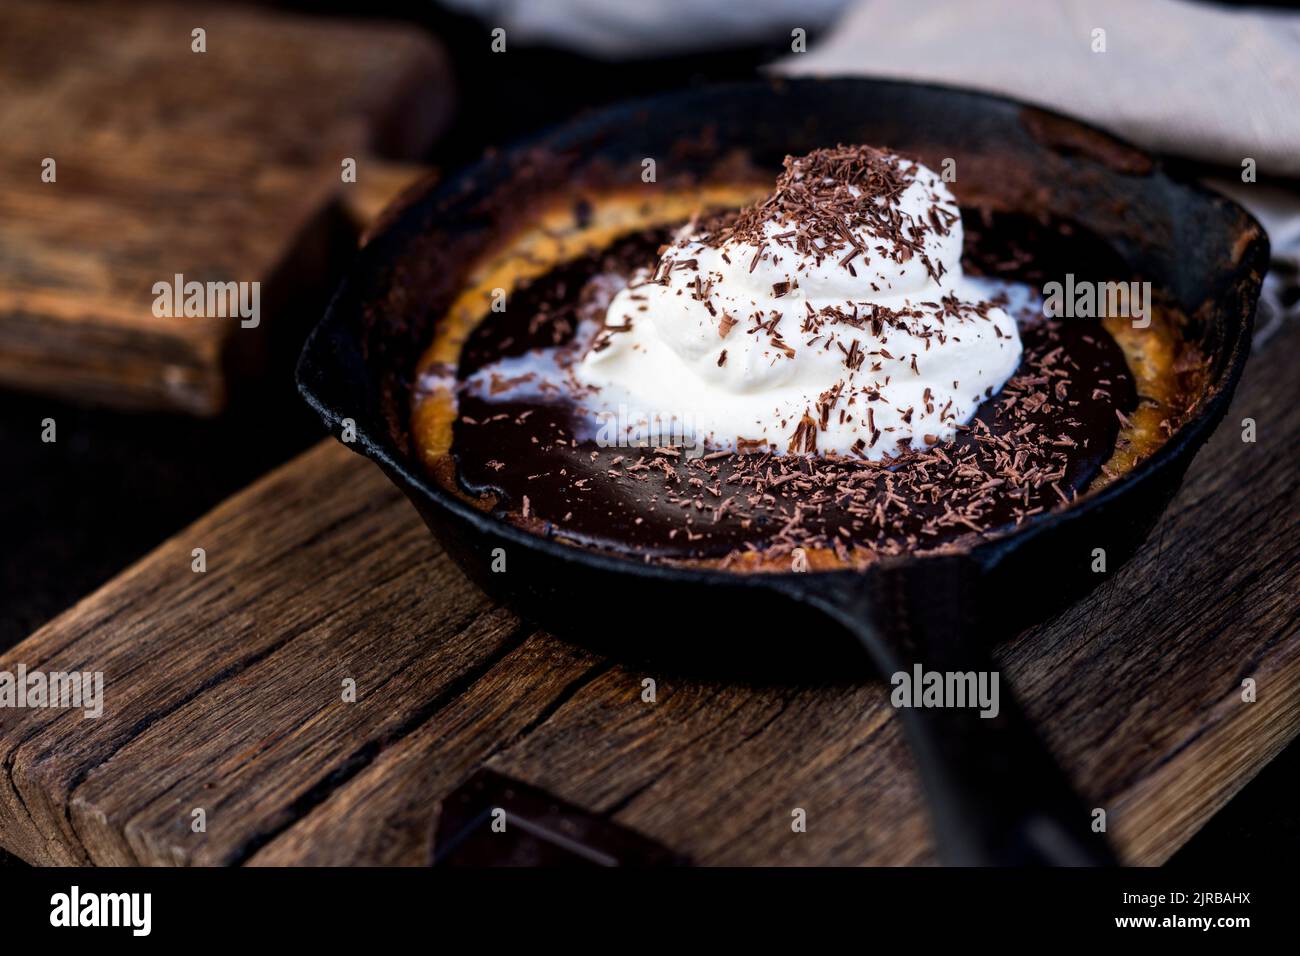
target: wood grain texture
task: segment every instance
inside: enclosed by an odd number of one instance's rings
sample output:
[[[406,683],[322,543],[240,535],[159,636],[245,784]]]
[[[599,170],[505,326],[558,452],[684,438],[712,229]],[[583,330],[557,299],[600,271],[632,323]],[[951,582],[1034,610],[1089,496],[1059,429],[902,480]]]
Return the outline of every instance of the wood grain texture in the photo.
[[[347,865],[359,862],[377,865],[423,865],[431,859],[432,814],[438,802],[511,740],[546,720],[554,706],[603,667],[598,657],[537,631],[466,688],[464,693],[377,757],[368,767],[331,793],[330,798],[250,859],[253,865]]]
[[[312,232],[325,228],[328,207],[350,186],[340,182],[343,157],[358,159],[357,184],[367,183],[373,154],[409,157],[425,149],[445,120],[450,106],[445,58],[429,39],[406,27],[297,17],[237,6],[48,0],[7,0],[0,37],[0,308],[0,384],[103,403],[211,414],[222,409],[235,374],[257,372],[269,324],[299,282],[318,279]],[[155,318],[153,285],[180,273],[187,280],[261,282],[262,327],[247,330],[230,318]],[[191,30],[206,29],[206,53],[191,52]],[[55,159],[57,181],[42,182],[42,162]]]
[[[426,862],[437,801],[484,763],[637,830],[701,863],[929,863],[935,859],[918,783],[882,686],[848,679],[822,686],[761,686],[683,678],[606,661],[520,624],[473,589],[432,542],[410,506],[372,466],[333,443],[322,444],[229,501],[1,658],[0,668],[89,669],[106,673],[106,714],[97,721],[57,710],[0,710],[0,845],[35,863],[416,863]],[[1236,401],[1147,545],[1090,598],[1000,649],[1008,680],[1090,806],[1106,808],[1112,840],[1125,860],[1145,865],[1164,861],[1300,730],[1300,657],[1296,601],[1300,578],[1294,450],[1300,440],[1300,403],[1290,357],[1300,345],[1300,328],[1287,327],[1251,360]],[[190,571],[191,548],[207,547],[208,572]],[[341,681],[358,680],[358,703],[340,701]],[[1245,416],[1257,420],[1258,442],[1240,441]],[[207,833],[189,828],[194,807],[207,811]],[[807,811],[807,833],[791,832],[794,808]],[[1245,677],[1258,683],[1257,703],[1240,700]],[[657,702],[641,700],[646,676],[657,680]]]

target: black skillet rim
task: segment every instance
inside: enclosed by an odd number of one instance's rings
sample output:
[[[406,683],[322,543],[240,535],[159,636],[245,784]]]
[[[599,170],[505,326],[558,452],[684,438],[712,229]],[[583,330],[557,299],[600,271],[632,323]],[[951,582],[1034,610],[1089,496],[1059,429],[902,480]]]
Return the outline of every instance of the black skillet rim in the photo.
[[[1150,161],[1149,177],[1161,177],[1209,201],[1229,204],[1257,231],[1256,258],[1267,265],[1268,241],[1262,226],[1244,207],[1190,178],[1172,173],[1159,158],[1092,124],[1019,99],[946,84],[846,76],[777,78],[692,87],[620,102],[542,130],[462,168],[414,196],[401,197],[381,218],[382,226],[362,248],[333,295],[325,313],[306,340],[294,375],[300,394],[333,432],[345,416],[317,394],[311,381],[313,369],[325,363],[316,356],[328,352],[327,332],[342,332],[353,349],[358,348],[354,336],[346,333],[344,310],[362,278],[386,261],[380,249],[416,211],[462,191],[464,186],[508,158],[604,124],[619,116],[697,95],[816,85],[855,84],[925,89],[941,94],[958,94],[1039,112],[1096,133]],[[472,507],[427,477],[422,468],[392,445],[384,422],[356,419],[356,441],[347,447],[380,465],[390,476],[399,476],[408,491],[415,491],[471,526],[477,533],[500,538],[564,563],[573,562],[604,572],[633,573],[652,578],[735,585],[742,581],[794,584],[809,578],[858,577],[876,567],[914,564],[938,554],[912,554],[884,559],[865,567],[812,572],[758,572],[746,574],[703,567],[653,563],[567,544],[523,530],[496,516]],[[1062,525],[1084,520],[1145,481],[1154,480],[1191,446],[1199,446],[1217,426],[1229,405],[1248,356],[1258,297],[1257,283],[1248,313],[1232,326],[1236,334],[1223,342],[1227,357],[1221,378],[1209,386],[1202,408],[1135,468],[1103,488],[1085,494],[1069,507],[1031,518],[1022,525],[1001,529],[959,553],[985,566],[995,565],[1004,552]],[[379,441],[371,436],[372,427],[380,433]]]

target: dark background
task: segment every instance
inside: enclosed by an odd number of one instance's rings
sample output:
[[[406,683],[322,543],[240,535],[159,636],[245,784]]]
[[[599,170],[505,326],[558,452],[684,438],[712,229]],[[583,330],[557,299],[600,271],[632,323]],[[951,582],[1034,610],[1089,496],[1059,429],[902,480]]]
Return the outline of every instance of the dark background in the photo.
[[[293,341],[280,357],[276,374],[258,390],[242,392],[230,413],[216,422],[162,414],[131,414],[66,405],[54,399],[0,391],[0,447],[4,453],[5,486],[0,497],[0,609],[0,651],[11,646],[231,494],[325,435],[292,388]],[[458,108],[452,124],[425,158],[444,171],[474,160],[486,150],[611,101],[706,82],[751,77],[761,65],[788,52],[789,35],[775,36],[772,43],[695,56],[615,64],[598,62],[557,50],[511,46],[508,58],[490,55],[488,28],[427,3],[355,2],[273,4],[295,11],[406,20],[432,32],[448,53],[456,80]],[[1229,862],[1288,864],[1300,850],[1300,747],[1293,743],[1172,859],[1172,865]],[[331,289],[303,290],[297,315],[275,317],[285,327],[304,329],[322,313]],[[48,416],[57,420],[58,442],[40,442],[41,421]],[[342,239],[337,268],[346,265],[348,236]],[[0,851],[0,866],[23,865]]]

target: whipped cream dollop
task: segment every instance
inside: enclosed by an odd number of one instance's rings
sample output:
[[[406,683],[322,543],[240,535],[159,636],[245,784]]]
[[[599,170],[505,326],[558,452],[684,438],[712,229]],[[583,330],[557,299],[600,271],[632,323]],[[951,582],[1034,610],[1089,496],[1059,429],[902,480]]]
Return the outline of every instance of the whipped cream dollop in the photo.
[[[949,439],[1015,372],[1023,351],[1015,322],[1004,309],[981,297],[979,285],[961,275],[963,237],[959,206],[939,176],[919,162],[859,145],[821,150],[800,158],[788,157],[773,195],[739,213],[687,224],[662,251],[658,263],[635,274],[609,305],[603,325],[573,373],[581,384],[634,403],[647,414],[688,423],[701,443],[719,450],[772,450],[782,453],[836,453],[880,460]]]

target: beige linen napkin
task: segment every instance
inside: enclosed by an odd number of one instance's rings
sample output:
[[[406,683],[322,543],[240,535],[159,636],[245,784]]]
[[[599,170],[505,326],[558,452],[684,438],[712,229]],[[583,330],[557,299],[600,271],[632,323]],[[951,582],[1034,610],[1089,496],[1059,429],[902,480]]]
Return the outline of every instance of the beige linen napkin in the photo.
[[[786,75],[862,75],[944,83],[1008,95],[1082,118],[1149,149],[1219,165],[1225,169],[1210,182],[1256,213],[1269,233],[1276,264],[1264,291],[1275,319],[1295,294],[1294,283],[1300,261],[1300,202],[1292,177],[1300,177],[1300,14],[1231,8],[1171,0],[858,0],[823,42],[776,65]],[[1257,183],[1241,183],[1242,162],[1256,160]]]
[[[1300,14],[1244,10],[1171,0],[862,0],[847,12],[828,38],[805,54],[791,55],[778,68],[789,74],[856,74],[947,83],[1010,95],[1081,117],[1153,150],[1231,166],[1253,157],[1262,173],[1300,176]]]

